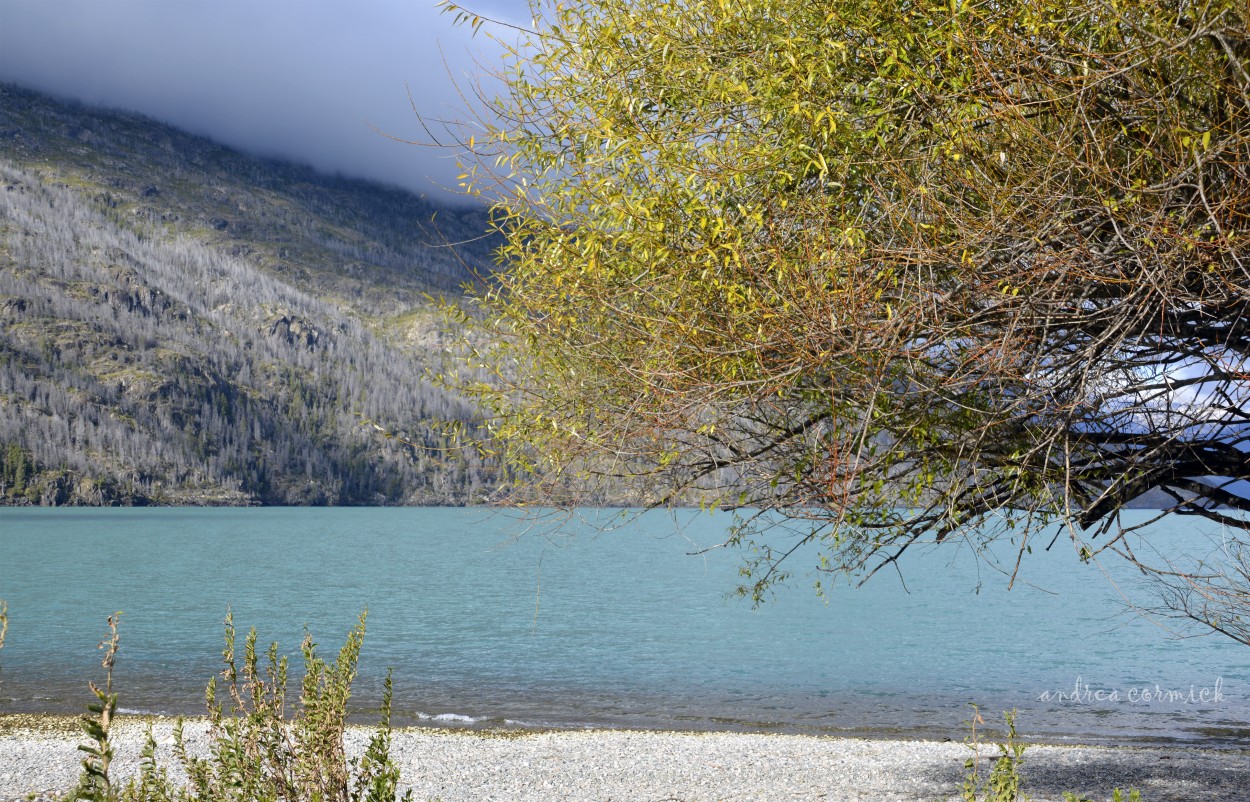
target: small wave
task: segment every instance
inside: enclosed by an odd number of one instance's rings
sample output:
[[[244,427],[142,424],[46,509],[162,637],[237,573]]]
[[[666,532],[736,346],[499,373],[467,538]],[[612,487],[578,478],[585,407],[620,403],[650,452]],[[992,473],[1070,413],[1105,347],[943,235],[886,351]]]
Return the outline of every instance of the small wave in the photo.
[[[450,722],[466,724],[476,724],[486,719],[483,718],[454,713],[444,713],[432,715],[418,712],[417,715],[418,719],[428,721],[442,722],[446,723]]]

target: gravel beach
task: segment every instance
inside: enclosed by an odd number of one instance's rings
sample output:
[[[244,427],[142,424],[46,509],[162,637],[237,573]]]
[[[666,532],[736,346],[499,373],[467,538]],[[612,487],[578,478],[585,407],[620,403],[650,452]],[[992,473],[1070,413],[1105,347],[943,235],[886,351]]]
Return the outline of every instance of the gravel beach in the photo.
[[[477,732],[403,728],[394,732],[392,756],[400,768],[403,787],[413,789],[416,800],[450,802],[527,802],[648,800],[654,802],[809,800],[956,800],[970,750],[961,743],[730,733],[684,733],[617,731]],[[1030,745],[1022,770],[1031,799],[1041,802],[1060,801],[1065,790],[1077,791],[1103,802],[1115,786],[1140,788],[1144,802],[1243,802],[1250,797],[1250,751],[1187,748],[1065,747]],[[79,768],[78,737],[73,719],[54,717],[0,717],[0,800],[46,798],[73,785]],[[121,718],[113,727],[119,777],[133,772],[148,719]],[[154,720],[154,732],[167,760],[173,722]],[[352,729],[348,748],[362,749],[370,730]],[[202,743],[204,723],[189,722],[186,730]]]

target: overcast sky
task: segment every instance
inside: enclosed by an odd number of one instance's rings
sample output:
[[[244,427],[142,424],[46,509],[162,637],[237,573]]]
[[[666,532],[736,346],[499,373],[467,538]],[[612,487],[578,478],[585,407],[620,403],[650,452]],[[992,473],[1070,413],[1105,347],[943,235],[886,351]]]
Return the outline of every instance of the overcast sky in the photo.
[[[371,130],[370,125],[399,137],[423,137],[409,105],[407,86],[424,115],[464,118],[447,67],[459,78],[475,70],[474,57],[487,63],[497,58],[483,36],[471,40],[467,28],[455,28],[449,15],[440,13],[433,0],[0,0],[0,80],[83,100],[138,111],[171,124],[262,155],[287,157],[326,170],[381,180],[436,197],[440,184],[454,186],[456,171],[446,152],[400,144]],[[464,4],[483,14],[527,24],[529,16],[526,0],[469,0]]]

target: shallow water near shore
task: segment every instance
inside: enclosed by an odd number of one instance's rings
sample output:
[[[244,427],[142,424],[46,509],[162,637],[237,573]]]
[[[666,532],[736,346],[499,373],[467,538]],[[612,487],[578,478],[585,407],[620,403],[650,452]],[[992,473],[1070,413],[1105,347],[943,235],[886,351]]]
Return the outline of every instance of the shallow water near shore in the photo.
[[[810,553],[795,558],[796,581],[759,610],[731,596],[742,554],[723,548],[691,556],[724,540],[733,516],[683,511],[614,518],[607,512],[586,511],[596,524],[529,525],[516,514],[478,509],[8,509],[0,510],[0,597],[9,602],[10,630],[0,657],[0,712],[79,713],[89,698],[85,682],[101,677],[97,647],[110,612],[124,610],[116,679],[123,710],[161,714],[202,713],[204,684],[221,666],[222,622],[229,607],[240,630],[256,626],[261,643],[278,640],[284,653],[297,654],[305,625],[331,658],[362,608],[370,611],[355,700],[364,721],[377,701],[386,667],[394,668],[396,723],[478,727],[605,727],[692,730],[738,730],[962,739],[971,701],[980,705],[988,721],[1015,707],[1021,732],[1051,742],[1128,742],[1250,746],[1250,652],[1223,638],[1175,639],[1158,626],[1125,613],[1120,591],[1148,603],[1130,572],[1080,564],[1065,541],[1027,557],[1015,589],[963,547],[910,555],[899,574],[884,572],[861,588],[838,587],[824,602],[811,591]],[[1186,519],[1153,525],[1150,538],[1171,548],[1209,550],[1216,531]]]

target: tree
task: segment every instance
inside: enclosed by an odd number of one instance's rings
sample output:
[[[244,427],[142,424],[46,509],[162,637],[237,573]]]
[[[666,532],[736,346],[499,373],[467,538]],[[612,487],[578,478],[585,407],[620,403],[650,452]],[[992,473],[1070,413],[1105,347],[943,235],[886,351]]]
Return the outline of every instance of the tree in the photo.
[[[1009,535],[1019,561],[1049,524],[1062,521],[1083,559],[1113,551],[1168,585],[1176,611],[1248,642],[1245,575],[1147,561],[1119,513],[1146,492],[1165,493],[1174,514],[1199,516],[1245,531],[1250,503],[1250,383],[1250,10],[1230,0],[883,0],[813,3],[797,0],[574,0],[535,8],[535,30],[506,29],[502,86],[466,135],[465,189],[491,199],[504,242],[494,283],[477,297],[492,344],[469,349],[475,364],[501,366],[493,380],[475,385],[511,462],[528,470],[547,497],[596,484],[653,504],[688,500],[763,511],[733,537],[739,543],[777,512],[805,524],[790,541],[760,545],[743,591],[758,598],[787,573],[786,559],[803,545],[817,545],[823,570],[864,578],[914,545],[962,537],[978,545]],[[479,28],[483,20],[453,6],[458,18]]]

